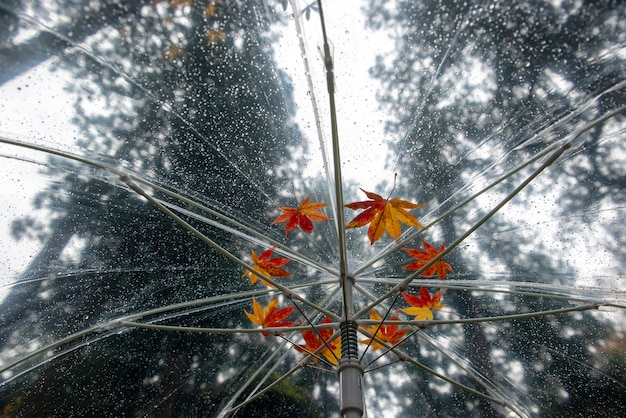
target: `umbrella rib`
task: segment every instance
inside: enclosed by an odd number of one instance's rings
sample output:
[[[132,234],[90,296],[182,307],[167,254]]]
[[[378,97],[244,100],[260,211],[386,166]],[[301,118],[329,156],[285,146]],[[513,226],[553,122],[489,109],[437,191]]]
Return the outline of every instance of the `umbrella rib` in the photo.
[[[118,324],[125,327],[153,329],[168,331],[233,334],[245,334],[269,332],[278,336],[280,333],[288,331],[299,331],[312,329],[312,326],[271,327],[250,329],[246,328],[222,328],[200,327],[191,327],[171,325],[165,325],[150,323],[137,322],[134,318],[140,318],[184,308],[196,306],[207,303],[216,302],[234,298],[234,296],[241,297],[255,296],[269,294],[271,289],[257,291],[246,292],[235,295],[220,296],[176,304],[131,315],[109,322],[112,324]],[[326,324],[318,324],[317,329],[331,329],[336,328],[335,324],[330,323]],[[338,285],[330,294],[327,300],[333,297],[339,288]],[[160,317],[152,320],[154,322],[169,319]],[[298,287],[304,287],[303,284]]]
[[[483,377],[481,373],[472,367],[468,367],[459,360],[446,351],[441,348],[435,343],[431,337],[421,331],[417,336],[420,337],[443,355],[464,371],[481,386],[488,392],[494,392],[504,397],[506,395],[501,393],[496,384],[489,381],[487,378]],[[516,412],[518,410],[511,408]],[[518,415],[522,415],[518,413]]]
[[[520,416],[524,416],[519,411],[508,402],[504,400],[498,399],[473,388],[472,388],[453,379],[447,377],[439,373],[433,369],[402,353],[401,361],[407,361],[429,373],[457,387],[473,394],[490,402],[509,408]]]
[[[445,325],[468,324],[491,322],[506,321],[553,315],[571,312],[577,312],[591,310],[596,310],[602,305],[596,304],[587,304],[578,306],[549,310],[523,313],[519,314],[505,315],[488,317],[472,318],[464,318],[453,320],[408,320],[386,321],[385,324],[410,325],[417,326],[422,329],[435,325]],[[381,323],[379,321],[367,320],[358,320],[359,325],[369,325]]]
[[[266,295],[272,292],[274,289],[263,289],[251,291],[242,292],[235,294],[228,294],[178,303],[157,308],[129,315],[118,319],[117,321],[124,320],[132,320],[175,310],[182,309],[215,302],[218,302],[230,299],[243,298],[248,298],[253,296]],[[296,289],[310,286],[311,284],[296,285],[291,289]],[[335,284],[335,281],[333,281],[325,284]]]
[[[318,354],[318,349],[314,352],[313,352],[307,349],[301,345],[291,340],[284,336],[280,336],[287,342],[290,343],[294,347],[296,347],[304,352],[309,356],[311,356],[320,361],[321,361],[327,365],[332,368],[335,366],[332,364],[327,360]],[[321,368],[319,368],[318,369],[327,371],[329,371]]]
[[[226,406],[228,409],[234,402],[252,382],[255,378],[261,374],[261,373],[275,356],[277,352],[275,352],[266,360],[248,380],[235,394],[231,399]],[[333,298],[339,288],[338,286],[336,289],[331,292],[326,299],[327,301]],[[319,328],[332,328],[335,326],[332,324],[320,324]],[[296,327],[295,327],[284,330],[287,331],[296,331]],[[284,335],[280,335],[285,341],[291,342]],[[281,348],[285,343],[284,341],[281,344]],[[323,359],[321,360],[325,362],[327,360]],[[291,343],[295,346],[298,344]],[[314,355],[314,353],[309,353]]]
[[[398,363],[402,361],[398,358],[395,359],[386,363],[370,369],[367,369],[367,366],[372,365],[373,361],[368,364],[368,365],[363,368],[367,370],[365,370],[364,373],[369,373],[392,365]],[[381,355],[375,359],[375,361],[382,357],[383,355],[387,353],[392,350],[387,350]]]
[[[170,325],[165,325],[150,323],[144,323],[133,321],[121,320],[114,322],[118,325],[129,328],[150,329],[166,331],[187,332],[218,334],[251,334],[268,333],[276,335],[288,331],[301,331],[314,329],[314,326],[273,327],[261,328],[221,328],[197,327]],[[336,328],[336,325],[332,324],[327,324],[330,326],[322,326],[318,329],[329,329]]]
[[[408,242],[414,239],[428,229],[443,219],[457,211],[482,194],[509,178],[536,161],[553,152],[557,152],[562,148],[570,146],[577,138],[606,121],[622,113],[626,112],[626,106],[622,106],[593,121],[576,132],[573,135],[569,140],[561,145],[558,143],[548,147],[523,163],[517,167],[513,169],[462,202],[456,205],[445,213],[426,225],[421,229],[409,235],[405,238],[397,242],[388,250],[384,252],[367,262],[356,270],[353,274],[357,275],[361,273],[378,261],[388,256],[396,251]]]
[[[337,272],[333,269],[327,267],[314,260],[307,257],[299,253],[275,240],[268,237],[224,215],[218,216],[223,220],[227,221],[248,232],[250,236],[233,228],[228,227],[218,222],[199,215],[192,211],[187,210],[176,205],[159,199],[155,199],[160,203],[169,208],[227,232],[256,244],[267,244],[268,242],[274,246],[278,247],[281,252],[302,263],[316,269],[330,274],[336,276]],[[217,212],[212,211],[209,213],[217,215]],[[203,210],[199,204],[194,205]],[[190,199],[187,203],[192,204]]]
[[[30,353],[23,357],[8,364],[0,366],[0,374],[38,355],[54,349],[62,345],[82,337],[82,336],[102,330],[112,329],[116,326],[129,324],[135,327],[143,327],[148,328],[147,324],[143,324],[133,321],[134,318],[139,318],[188,307],[196,306],[202,304],[229,299],[240,296],[245,297],[270,293],[270,289],[256,291],[244,292],[237,295],[224,295],[176,304],[158,308],[130,315],[101,324],[96,325],[81,331],[77,332],[45,346]],[[258,332],[263,330],[254,330]],[[151,328],[158,328],[156,326]]]
[[[0,142],[57,156],[70,160],[82,163],[96,168],[105,170],[121,178],[128,178],[138,183],[144,184],[169,196],[177,199],[208,213],[213,216],[230,223],[239,228],[277,247],[297,259],[298,258],[332,275],[338,275],[337,271],[322,265],[311,259],[293,250],[279,242],[266,236],[243,224],[231,218],[205,206],[197,202],[133,174],[127,173],[120,170],[99,162],[67,152],[39,145],[27,143],[0,136]],[[140,194],[145,197],[145,192]]]
[[[368,369],[369,366],[377,361],[383,357],[394,349],[402,344],[418,332],[419,329],[414,329],[411,333],[406,336],[392,346],[387,346],[387,344],[383,344],[385,350],[380,354],[363,367],[367,373],[385,366],[379,366],[373,369]],[[370,333],[364,333],[363,330],[359,330],[360,333],[369,337],[368,334]],[[382,342],[381,340],[377,339],[378,342]]]
[[[626,309],[626,305],[605,301],[596,297],[584,297],[569,295],[552,294],[520,290],[509,290],[474,286],[474,281],[468,281],[468,285],[462,285],[446,284],[437,279],[436,285],[426,280],[415,286],[437,287],[447,289],[453,289],[466,291],[468,290],[485,292],[537,297],[553,299],[554,300],[561,300],[574,301],[588,303],[592,302],[604,306],[608,306],[617,308]],[[383,284],[396,285],[399,281],[376,279],[360,279],[358,283]],[[513,282],[510,286],[521,286],[525,285],[532,286],[537,286],[537,283],[526,283],[518,284]],[[504,282],[494,283],[494,286],[505,284]],[[412,282],[409,286],[414,286]],[[448,282],[453,281],[448,279]]]
[[[348,269],[347,262],[346,237],[345,230],[343,226],[345,223],[343,209],[343,186],[342,179],[337,117],[336,111],[333,61],[331,54],[327,36],[323,9],[321,0],[317,1],[318,6],[323,39],[324,57],[324,63],[326,71],[326,78],[329,97],[331,125],[333,160],[335,191],[337,228],[338,236],[340,273],[342,282],[347,282],[346,278]],[[347,308],[344,300],[344,310]]]
[[[0,374],[2,374],[6,371],[38,355],[57,348],[67,343],[71,342],[91,333],[104,329],[106,325],[100,324],[75,333],[61,339],[53,343],[49,344],[34,351],[28,354],[23,357],[12,362],[1,366],[0,369]]]
[[[269,365],[280,352],[280,349],[285,345],[278,346],[274,351],[257,369],[235,393],[226,404],[223,409],[231,408],[231,406],[243,392],[247,387],[251,385],[256,378],[261,375],[262,371]],[[284,341],[282,344],[286,344]],[[236,409],[239,409],[242,405]],[[220,416],[224,416],[221,413]]]
[[[9,12],[20,18],[39,31],[47,33],[59,39],[75,48],[100,65],[107,68],[140,90],[164,111],[172,115],[190,130],[225,161],[247,182],[253,186],[269,200],[274,200],[262,189],[261,184],[252,180],[251,176],[247,175],[240,167],[223,152],[205,135],[179,112],[175,110],[171,103],[166,102],[163,97],[159,97],[153,92],[129,75],[117,67],[111,62],[93,52],[90,48],[58,32],[25,13],[22,13],[11,9]],[[6,7],[0,6],[0,8],[7,11]]]
[[[247,398],[246,400],[232,408],[224,412],[224,415],[226,415],[236,411],[246,405],[252,402],[267,392],[285,379],[306,366],[307,356],[294,367],[289,371],[272,383],[255,394]],[[317,354],[322,351],[323,347],[321,346],[313,352],[309,352],[309,351],[303,348],[307,352],[309,357],[312,356],[319,358]],[[334,340],[340,334],[336,333],[328,340],[330,341]],[[320,359],[326,363],[329,363],[324,359]],[[299,345],[295,344],[295,346],[300,347]],[[285,340],[290,342],[289,340],[285,339]]]
[[[293,19],[298,36],[298,40],[305,71],[305,75],[307,82],[309,95],[310,95],[312,106],[314,119],[318,135],[318,139],[320,146],[322,158],[330,195],[334,202],[337,207],[337,203],[334,199],[332,181],[333,177],[330,171],[330,166],[322,132],[321,121],[319,114],[319,109],[317,105],[317,101],[308,58],[307,50],[304,41],[305,37],[300,23],[299,16],[295,16],[295,11],[299,9],[295,1],[295,0],[290,0],[291,7],[294,12],[294,19]],[[337,221],[338,229],[340,225]]]
[[[453,242],[450,246],[446,248],[422,267],[410,275],[384,295],[368,306],[355,314],[356,319],[395,293],[403,290],[416,278],[424,271],[436,263],[465,240],[469,236],[474,232],[511,200],[543,171],[561,156],[567,149],[571,147],[569,141],[552,153],[547,160],[542,163],[534,172],[521,183],[499,203],[495,207],[479,220],[467,231]]]
[[[326,347],[333,355],[338,362],[340,360],[339,359],[327,342],[321,335],[318,329],[311,321],[308,317],[302,310],[298,304],[293,300],[292,301],[293,305],[295,306],[300,313],[302,315],[312,328],[315,333],[318,337],[323,343]]]
[[[383,324],[399,325],[398,321],[389,321],[385,322],[385,319],[399,298],[400,294],[397,294],[388,310],[384,318],[380,321],[372,320],[367,320],[374,325],[378,325],[376,332],[383,326]],[[400,345],[417,331],[413,331],[412,333],[404,337],[399,342],[394,344],[393,347],[389,347],[386,342],[382,344],[387,350],[363,367],[364,371],[370,365],[382,357],[394,348]],[[368,345],[365,350],[366,352],[374,339],[381,344],[381,340],[377,338],[375,334],[373,336],[365,330],[357,328],[358,332],[372,339],[368,343]],[[356,285],[353,287],[371,300],[376,300],[376,298],[360,286]],[[359,360],[360,363],[365,355],[365,351]],[[357,322],[363,324],[363,320]]]
[[[244,390],[254,382],[256,378],[262,374],[264,374],[256,385],[251,390],[246,399],[251,397],[272,375],[282,361],[284,361],[288,353],[287,351],[283,352],[279,359],[272,364],[273,358],[279,354],[279,350],[287,346],[287,342],[283,341],[275,350],[269,358],[265,361],[263,363],[251,377],[247,379],[245,384],[239,389],[233,397],[233,401],[237,399],[242,394]],[[266,369],[267,367],[267,371],[262,371]]]
[[[374,325],[375,324],[379,324],[376,329],[376,330],[369,341],[362,354],[359,360],[360,363],[366,354],[369,348],[374,340],[379,341],[376,337],[378,333],[381,329],[385,323],[386,318],[388,317],[393,307],[399,299],[400,293],[397,293],[390,305],[385,314],[380,321],[375,321]]]
[[[384,346],[397,355],[400,361],[405,361],[411,363],[425,371],[451,384],[480,397],[484,399],[510,409],[522,416],[515,408],[507,402],[493,397],[487,394],[481,392],[444,375],[427,366],[396,348],[389,345],[385,342],[382,342]]]
[[[115,169],[91,159],[73,154],[65,151],[58,150],[48,147],[31,143],[27,143],[19,140],[11,139],[0,135],[0,143],[3,143],[42,152],[89,165],[95,168],[103,169],[109,171],[115,170]]]
[[[419,236],[426,230],[437,224],[443,219],[453,214],[465,206],[478,197],[504,181],[508,179],[534,162],[551,153],[558,147],[553,146],[547,148],[522,164],[506,173],[490,184],[466,199],[432,221],[419,230],[396,242],[386,251],[373,258],[357,269],[353,274],[357,275],[363,272],[380,260],[385,258],[396,251],[404,245]]]
[[[604,376],[608,379],[612,381],[626,390],[626,385],[614,377],[596,367],[592,366],[571,356],[553,349],[544,345],[543,345],[548,351],[559,356],[566,358],[580,365]]]
[[[220,416],[225,416],[237,411],[238,410],[254,401],[279,384],[284,380],[289,377],[296,372],[305,366],[298,364],[279,378],[255,394],[249,397],[244,401],[229,409],[221,413]]]
[[[148,200],[151,204],[174,220],[202,241],[207,244],[227,258],[247,270],[253,270],[253,268],[225,249],[192,226],[177,215],[150,196],[131,179],[127,176],[120,176],[121,181],[125,183],[134,191]],[[284,293],[287,297],[296,299],[312,308],[333,318],[338,320],[338,316],[333,313],[328,311],[298,295],[292,289],[277,282],[255,270],[255,274]]]

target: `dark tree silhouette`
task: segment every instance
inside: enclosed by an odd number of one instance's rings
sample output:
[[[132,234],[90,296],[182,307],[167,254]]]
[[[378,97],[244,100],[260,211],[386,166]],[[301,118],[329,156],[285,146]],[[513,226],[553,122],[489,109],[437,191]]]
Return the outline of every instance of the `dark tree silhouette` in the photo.
[[[404,183],[420,185],[415,191],[438,215],[478,189],[474,186],[496,178],[502,171],[490,174],[491,164],[510,169],[557,140],[571,136],[588,123],[625,105],[624,87],[619,84],[626,78],[626,62],[615,52],[624,38],[618,22],[623,22],[623,4],[611,1],[535,5],[531,2],[477,3],[446,1],[402,2],[393,10],[384,1],[369,1],[369,25],[374,29],[393,28],[396,46],[389,56],[380,56],[371,73],[381,81],[380,99],[383,106],[392,110],[396,118],[387,122],[387,130],[402,139],[389,147],[394,169],[415,176]],[[555,250],[542,235],[541,226],[513,227],[505,208],[467,241],[500,267],[496,271],[458,252],[455,256],[463,266],[461,278],[511,280],[572,286],[578,277],[569,251],[580,232],[580,217],[593,218],[598,206],[612,210],[623,206],[623,170],[601,163],[621,145],[605,140],[615,134],[615,127],[602,123],[574,142],[575,148],[517,198],[531,218],[546,215],[529,201],[548,200],[556,185],[568,184],[560,194],[558,210],[546,217],[562,224],[562,250]],[[550,416],[591,410],[600,396],[606,416],[624,414],[624,387],[618,367],[602,368],[605,375],[594,374],[592,365],[606,362],[594,350],[610,337],[611,330],[600,327],[601,319],[590,313],[491,325],[465,326],[463,354],[487,380],[504,389],[512,376],[509,364],[523,364],[525,399],[538,405],[555,405],[554,409],[538,412]],[[489,297],[447,293],[444,298],[462,318],[494,314],[500,302]],[[486,210],[472,205],[439,224],[441,235],[449,244]],[[501,306],[512,306],[521,311],[568,305],[552,301],[513,295],[505,297]],[[609,242],[623,242],[623,227],[612,222],[590,228],[604,235]],[[433,391],[427,403],[431,409],[450,411],[449,398]],[[563,333],[563,329],[576,330],[582,327],[599,330],[585,340]],[[619,245],[604,249],[623,269],[624,249]],[[496,413],[482,401],[476,413],[485,417]],[[548,356],[549,372],[539,372]],[[534,250],[520,253],[520,243]],[[623,127],[624,116],[614,116]],[[554,354],[567,346],[568,353]],[[512,178],[519,184],[521,174]],[[578,372],[572,373],[573,362]]]

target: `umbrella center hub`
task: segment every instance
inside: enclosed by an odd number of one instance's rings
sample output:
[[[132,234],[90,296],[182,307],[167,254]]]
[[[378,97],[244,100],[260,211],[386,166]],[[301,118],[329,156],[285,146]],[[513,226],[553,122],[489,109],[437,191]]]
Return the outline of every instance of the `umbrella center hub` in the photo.
[[[343,417],[350,418],[361,417],[364,409],[363,405],[362,378],[364,370],[358,359],[358,347],[357,330],[358,326],[356,322],[352,320],[347,320],[340,323],[342,353],[337,371],[340,378],[341,392],[341,413]]]
[[[352,359],[358,359],[358,347],[357,330],[358,326],[356,322],[352,320],[348,320],[341,322],[340,326],[341,336],[341,358]]]

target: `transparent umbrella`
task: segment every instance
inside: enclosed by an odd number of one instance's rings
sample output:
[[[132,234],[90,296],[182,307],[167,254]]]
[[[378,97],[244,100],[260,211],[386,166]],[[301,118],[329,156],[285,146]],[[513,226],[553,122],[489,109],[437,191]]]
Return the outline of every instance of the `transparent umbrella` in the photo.
[[[192,0],[151,1],[5,0],[0,5],[0,154],[2,158],[0,397],[3,416],[623,416],[626,411],[624,248],[625,195],[626,19],[622,3],[607,1],[514,2],[396,1],[328,2]]]

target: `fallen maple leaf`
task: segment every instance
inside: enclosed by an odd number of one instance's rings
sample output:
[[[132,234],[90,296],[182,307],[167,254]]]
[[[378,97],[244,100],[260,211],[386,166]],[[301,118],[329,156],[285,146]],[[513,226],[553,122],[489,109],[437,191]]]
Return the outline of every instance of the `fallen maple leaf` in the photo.
[[[397,345],[409,330],[406,328],[401,328],[397,325],[387,324],[382,325],[378,324],[373,325],[364,329],[381,341],[386,342],[391,345]],[[370,344],[373,351],[385,348],[385,347],[374,339],[366,339],[359,342],[366,344]],[[382,319],[375,310],[371,309],[370,312],[370,320],[382,321]],[[391,321],[399,320],[396,316],[392,316]]]
[[[277,217],[271,224],[272,225],[279,223],[286,222],[285,229],[285,235],[298,226],[306,233],[311,233],[313,229],[313,221],[317,222],[330,220],[332,219],[318,210],[328,205],[324,203],[317,202],[309,203],[311,196],[309,196],[301,202],[298,208],[286,207],[281,207],[280,209],[285,212]]]
[[[434,246],[422,239],[424,250],[407,248],[403,248],[409,255],[417,260],[406,265],[402,268],[409,270],[415,271],[421,268],[445,249],[445,245],[443,242],[438,251]],[[447,276],[447,271],[453,271],[451,265],[441,259],[421,273],[422,276],[431,277],[436,274],[443,281]]]
[[[396,239],[402,234],[401,223],[418,228],[422,228],[422,226],[415,217],[405,209],[414,209],[425,206],[425,204],[416,204],[398,198],[386,199],[377,194],[361,189],[367,196],[371,200],[355,202],[345,205],[345,207],[356,210],[361,209],[366,209],[347,224],[346,229],[361,227],[370,224],[368,231],[368,236],[372,244],[382,237],[385,230],[392,238]]]
[[[330,363],[336,365],[338,364],[338,360],[341,356],[341,339],[337,338],[331,342],[327,342],[333,334],[333,329],[318,329],[319,334],[312,330],[306,330],[302,331],[302,335],[306,343],[304,346],[293,346],[296,350],[302,353],[313,353],[321,347],[324,347],[319,354],[323,355]],[[323,323],[330,323],[332,322],[330,318],[324,318]]]
[[[290,259],[277,257],[271,258],[275,247],[274,247],[265,251],[258,257],[254,250],[251,250],[251,255],[253,263],[252,267],[253,271],[247,269],[244,273],[242,277],[249,275],[250,283],[253,284],[260,279],[262,283],[269,287],[274,287],[258,276],[255,272],[266,276],[270,278],[278,277],[278,278],[290,276],[290,273],[280,267],[291,261]]]
[[[253,315],[245,310],[244,311],[251,322],[260,325],[264,328],[277,327],[288,327],[298,323],[297,322],[283,321],[292,313],[295,308],[295,306],[284,308],[278,310],[278,298],[274,298],[264,309],[253,297],[253,301],[252,305],[253,311]],[[261,333],[266,337],[269,335],[266,331]]]
[[[440,303],[442,296],[442,289],[431,297],[427,289],[421,286],[420,291],[420,296],[413,295],[409,293],[403,292],[402,293],[403,298],[411,305],[411,307],[400,309],[405,313],[409,315],[415,315],[414,320],[433,320],[434,317],[432,311],[440,310],[442,308],[446,306],[446,305]]]

